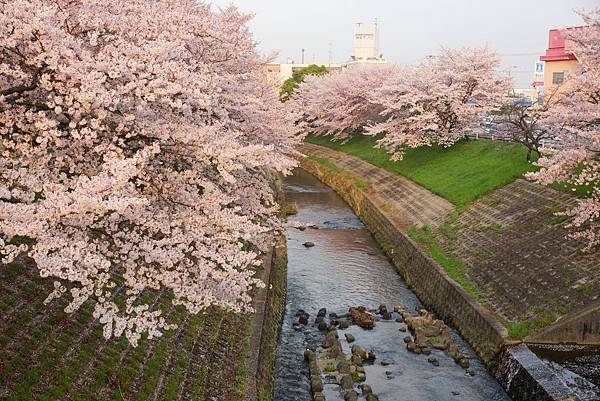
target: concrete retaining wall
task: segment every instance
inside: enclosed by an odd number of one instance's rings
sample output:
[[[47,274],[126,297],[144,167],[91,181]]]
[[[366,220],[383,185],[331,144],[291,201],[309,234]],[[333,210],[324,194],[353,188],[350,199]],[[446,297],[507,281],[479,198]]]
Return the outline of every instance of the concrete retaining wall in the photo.
[[[496,377],[507,393],[513,400],[526,401],[579,401],[578,396],[544,363],[524,344],[518,346],[504,349],[499,358],[501,362]]]
[[[256,311],[252,321],[252,332],[249,339],[249,354],[247,366],[245,392],[243,396],[243,401],[271,401],[273,393],[276,351],[284,313],[287,287],[287,244],[285,235],[281,235],[272,249],[265,258],[263,271],[266,287],[258,290],[254,297],[253,304]],[[282,211],[285,209],[285,198],[282,187],[282,177],[277,177],[272,184]]]
[[[397,227],[387,215],[384,205],[379,204],[376,194],[356,187],[355,181],[342,174],[332,171],[315,161],[308,159],[302,159],[301,166],[335,190],[353,209],[370,230],[403,278],[424,304],[435,311],[438,316],[457,328],[463,337],[467,340],[490,369],[494,370],[497,366],[497,356],[508,335],[505,328],[492,317],[490,313],[469,296],[435,261],[419,249],[417,245]]]
[[[263,323],[261,341],[256,375],[257,395],[257,401],[268,401],[272,400],[274,380],[274,373],[276,353],[279,335],[284,312],[287,283],[287,250],[285,237],[283,237],[273,251],[271,272],[269,282],[267,289],[269,293],[265,310],[265,318]]]
[[[534,343],[540,343],[555,344],[559,343],[574,344],[583,344],[596,345],[600,344],[600,301],[597,301],[582,310],[563,317],[555,323],[542,331],[526,339],[527,342]]]

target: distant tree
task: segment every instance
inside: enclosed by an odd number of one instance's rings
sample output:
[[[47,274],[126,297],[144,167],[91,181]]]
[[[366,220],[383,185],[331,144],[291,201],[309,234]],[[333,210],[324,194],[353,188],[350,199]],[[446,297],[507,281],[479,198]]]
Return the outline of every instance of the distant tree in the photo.
[[[371,100],[371,94],[388,79],[398,73],[399,67],[392,65],[371,65],[367,64],[352,66],[342,71],[333,72],[325,76],[311,76],[301,85],[293,100],[299,104],[297,108],[304,112],[304,118],[301,125],[304,130],[316,135],[333,135],[338,139],[344,139],[351,133],[362,130],[366,126],[381,121],[381,113],[383,109],[380,104]]]
[[[393,159],[401,159],[406,148],[435,145],[450,146],[480,125],[482,115],[489,114],[500,106],[501,100],[511,86],[511,79],[495,73],[500,61],[499,56],[488,48],[461,48],[459,49],[444,49],[436,56],[417,66],[404,68],[399,74],[393,75],[385,84],[373,92],[371,101],[380,103],[383,109],[382,116],[384,121],[368,127],[366,132],[371,135],[384,134],[377,144],[391,151]]]
[[[513,97],[507,97],[503,105],[494,120],[495,128],[502,136],[507,137],[514,142],[522,144],[528,149],[527,154],[527,161],[532,161],[534,152],[538,157],[541,156],[541,149],[545,140],[554,139],[554,134],[541,122],[548,110],[548,106],[554,97],[555,92],[551,95],[546,97],[545,101],[530,105],[524,103]]]
[[[299,70],[293,71],[292,77],[286,80],[283,84],[280,90],[280,97],[282,101],[286,101],[290,99],[300,84],[304,82],[306,76],[319,76],[327,74],[328,70],[325,66],[312,64],[305,68]]]

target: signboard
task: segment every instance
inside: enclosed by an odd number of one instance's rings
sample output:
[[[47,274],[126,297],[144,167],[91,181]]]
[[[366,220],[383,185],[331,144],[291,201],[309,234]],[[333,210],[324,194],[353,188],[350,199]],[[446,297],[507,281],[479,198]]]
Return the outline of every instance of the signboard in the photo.
[[[544,72],[545,63],[541,61],[535,63],[535,70],[536,74],[543,74]]]
[[[536,62],[534,68],[535,74],[533,86],[536,87],[545,85],[544,84],[544,83],[545,62],[541,61],[537,61],[539,62]]]

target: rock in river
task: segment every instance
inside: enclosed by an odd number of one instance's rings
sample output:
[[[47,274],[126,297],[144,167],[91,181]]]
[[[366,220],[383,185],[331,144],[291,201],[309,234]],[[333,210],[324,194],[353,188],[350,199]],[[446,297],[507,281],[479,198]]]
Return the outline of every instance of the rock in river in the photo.
[[[318,324],[317,326],[319,331],[327,331],[328,329],[327,323],[325,321],[321,320]]]
[[[373,316],[369,313],[368,313],[364,307],[357,308],[350,308],[350,312],[351,318],[354,323],[360,327],[364,329],[373,329],[375,325],[375,321]]]
[[[312,242],[308,241],[304,243],[303,242],[303,246],[307,248],[310,248],[315,246],[316,245]]]
[[[381,361],[381,365],[384,366],[386,366],[391,365],[395,363],[394,360],[386,358]]]
[[[430,363],[435,366],[439,366],[439,362],[437,358],[434,356],[429,356],[427,360]]]
[[[340,386],[345,390],[349,390],[353,388],[353,380],[351,376],[349,375],[345,375],[341,378],[340,382]]]
[[[316,353],[308,349],[307,348],[304,352],[304,357],[305,361],[309,362],[316,359]]]
[[[323,391],[323,385],[321,380],[317,377],[313,377],[312,379],[311,377],[311,389],[313,393],[319,393]]]
[[[342,374],[347,374],[351,373],[349,363],[344,359],[343,358],[337,365],[337,371]]]
[[[358,401],[358,394],[353,390],[349,390],[345,395],[344,400],[347,401]]]
[[[470,364],[468,359],[465,357],[458,359],[458,364],[463,368],[469,368]]]
[[[322,348],[326,349],[329,348],[333,347],[337,340],[337,332],[335,331],[331,331],[329,332],[328,332],[325,339],[322,344]]]

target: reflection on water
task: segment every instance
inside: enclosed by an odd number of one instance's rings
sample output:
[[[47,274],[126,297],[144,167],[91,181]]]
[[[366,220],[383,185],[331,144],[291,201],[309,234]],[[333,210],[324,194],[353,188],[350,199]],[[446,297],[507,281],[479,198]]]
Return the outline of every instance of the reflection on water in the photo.
[[[284,321],[277,353],[275,394],[274,399],[278,401],[298,400],[307,401],[311,400],[307,366],[303,360],[303,351],[308,344],[319,344],[323,337],[311,324],[296,331],[293,325],[297,311],[302,308],[311,315],[309,322],[313,322],[319,308],[326,307],[329,312],[345,313],[350,306],[362,305],[373,308],[385,303],[390,308],[398,304],[414,309],[419,303],[417,298],[406,286],[369,233],[347,205],[329,188],[301,169],[286,180],[285,188],[288,202],[296,202],[299,207],[299,215],[290,217],[290,221],[318,224],[319,229],[307,229],[303,231],[293,228],[288,228],[288,290]],[[396,323],[379,322],[374,331],[366,332],[353,325],[346,331],[356,335],[358,344],[374,350],[379,362],[385,357],[395,361],[392,365],[384,367],[377,363],[367,369],[367,383],[371,385],[381,401],[388,401],[404,399],[413,401],[454,400],[508,400],[507,396],[478,360],[471,348],[454,332],[454,337],[464,354],[471,358],[471,368],[476,374],[471,377],[442,352],[434,351],[440,362],[440,367],[433,367],[423,356],[408,353],[403,342],[403,333],[398,332]],[[341,399],[336,387],[326,386],[327,401]],[[316,247],[306,248],[302,244],[308,241],[313,242]]]

